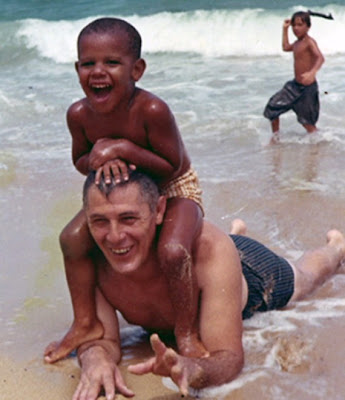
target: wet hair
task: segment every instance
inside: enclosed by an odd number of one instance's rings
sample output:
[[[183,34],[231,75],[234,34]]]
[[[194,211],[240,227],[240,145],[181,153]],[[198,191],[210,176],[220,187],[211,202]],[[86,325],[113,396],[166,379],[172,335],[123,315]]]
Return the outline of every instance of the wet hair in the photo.
[[[102,194],[107,198],[113,191],[131,184],[136,184],[138,187],[141,195],[144,200],[149,206],[151,212],[155,212],[156,208],[160,194],[159,190],[157,185],[152,178],[145,174],[136,170],[129,170],[129,179],[126,181],[122,181],[119,183],[115,182],[114,178],[112,177],[110,184],[105,183],[104,177],[102,176],[100,182],[97,187]],[[83,191],[83,201],[84,207],[88,207],[88,194],[91,187],[95,185],[95,180],[96,172],[92,171],[88,175],[84,184]]]
[[[291,19],[291,23],[293,26],[297,18],[300,18],[308,27],[312,27],[311,26],[310,12],[308,12],[300,11],[293,14]]]
[[[138,31],[130,24],[124,20],[116,18],[100,18],[93,21],[83,28],[79,34],[77,41],[78,54],[79,53],[80,43],[82,38],[87,35],[96,33],[97,34],[112,34],[116,35],[120,32],[125,34],[127,37],[127,41],[128,49],[135,59],[139,59],[141,56],[141,50],[142,40],[140,35]]]

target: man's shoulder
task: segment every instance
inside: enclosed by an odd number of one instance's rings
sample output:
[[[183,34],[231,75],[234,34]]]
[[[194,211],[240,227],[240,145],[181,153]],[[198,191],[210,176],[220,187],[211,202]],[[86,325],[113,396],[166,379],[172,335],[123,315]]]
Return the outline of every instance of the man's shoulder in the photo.
[[[197,256],[200,258],[208,258],[213,257],[216,252],[222,251],[226,248],[231,247],[231,240],[229,236],[225,232],[215,225],[208,221],[204,220],[200,236],[196,240],[196,244],[195,248]]]

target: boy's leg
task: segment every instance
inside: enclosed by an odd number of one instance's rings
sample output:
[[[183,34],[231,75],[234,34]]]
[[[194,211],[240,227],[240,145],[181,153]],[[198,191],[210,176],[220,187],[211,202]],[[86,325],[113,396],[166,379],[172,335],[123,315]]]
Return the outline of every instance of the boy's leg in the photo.
[[[295,288],[294,293],[290,301],[300,300],[309,294],[317,287],[323,283],[328,277],[335,273],[337,269],[345,258],[345,239],[342,233],[337,230],[330,230],[327,235],[327,245],[318,249],[306,252],[294,265],[295,279]]]
[[[280,127],[280,122],[279,117],[278,117],[271,121],[271,123],[272,133],[274,134],[278,134]]]
[[[272,135],[270,141],[271,146],[280,142],[279,132],[280,126],[280,120],[278,116],[277,118],[271,121],[271,125]]]
[[[313,133],[317,131],[317,129],[315,125],[307,124],[303,124],[303,126],[307,131],[309,133]]]
[[[168,200],[166,213],[160,235],[158,246],[158,254],[161,267],[166,275],[168,280],[170,296],[176,315],[175,330],[175,334],[179,350],[183,355],[198,357],[208,354],[198,337],[197,314],[198,310],[198,289],[192,257],[192,247],[194,241],[200,233],[202,224],[202,212],[199,206],[192,200],[180,198],[173,198]]]
[[[74,314],[74,320],[71,327],[61,341],[52,343],[45,349],[45,361],[51,363],[65,357],[78,346],[82,343],[91,340],[101,337],[103,333],[103,327],[96,315],[95,298],[95,270],[92,258],[92,252],[95,248],[95,244],[89,232],[84,212],[82,209],[64,229],[60,236],[60,243],[64,259],[66,276],[70,292]]]

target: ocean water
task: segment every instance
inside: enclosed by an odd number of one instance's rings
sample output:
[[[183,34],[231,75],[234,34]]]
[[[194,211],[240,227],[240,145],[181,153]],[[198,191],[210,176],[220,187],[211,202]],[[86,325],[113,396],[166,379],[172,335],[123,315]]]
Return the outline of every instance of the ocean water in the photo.
[[[345,144],[344,84],[345,80],[345,1],[224,1],[98,1],[6,1],[0,0],[1,11],[0,20],[0,204],[3,211],[0,216],[0,316],[2,341],[0,350],[17,353],[19,349],[34,358],[51,339],[63,334],[70,324],[71,312],[58,243],[58,233],[80,207],[83,177],[73,168],[70,154],[71,140],[66,126],[65,115],[68,106],[83,95],[74,69],[77,34],[84,25],[101,15],[123,17],[137,27],[143,37],[143,54],[148,66],[139,86],[156,93],[169,104],[175,115],[184,140],[202,182],[207,218],[226,230],[234,217],[242,217],[247,223],[251,235],[293,259],[299,256],[304,249],[324,243],[327,229],[335,227],[344,231],[345,177],[343,163]],[[344,358],[344,350],[329,346],[326,340],[329,336],[342,337],[345,310],[343,269],[310,300],[286,311],[261,315],[246,323],[245,344],[248,363],[239,381],[210,398],[225,398],[228,389],[233,396],[249,395],[259,387],[257,398],[341,399],[345,390],[335,360]],[[316,39],[327,60],[318,74],[321,108],[317,135],[307,136],[292,112],[281,117],[281,144],[269,147],[270,126],[261,114],[268,98],[293,76],[292,55],[281,51],[281,29],[283,20],[301,8],[334,14],[333,21],[313,17],[310,35]],[[294,384],[294,391],[286,392]]]

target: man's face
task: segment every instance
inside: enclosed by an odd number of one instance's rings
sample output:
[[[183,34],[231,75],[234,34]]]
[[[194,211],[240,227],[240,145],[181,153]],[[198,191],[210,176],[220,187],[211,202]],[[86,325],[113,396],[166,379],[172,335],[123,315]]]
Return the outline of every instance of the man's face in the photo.
[[[80,83],[88,99],[93,110],[99,113],[108,113],[123,105],[126,107],[132,96],[135,83],[141,76],[144,71],[145,65],[141,59],[135,60],[133,56],[128,49],[128,39],[124,33],[118,32],[117,35],[108,33],[100,34],[95,33],[91,34],[87,34],[81,38],[78,50],[78,61],[76,65]]]
[[[132,183],[115,189],[107,198],[101,193],[95,185],[89,189],[88,198],[88,205],[85,210],[90,231],[95,241],[114,270],[123,274],[129,274],[138,270],[145,262],[150,261],[150,257],[154,256],[154,248],[153,248],[157,225],[162,223],[165,206],[165,200],[162,196],[158,201],[157,209],[153,213],[150,209],[148,203],[144,200],[136,183]]]

